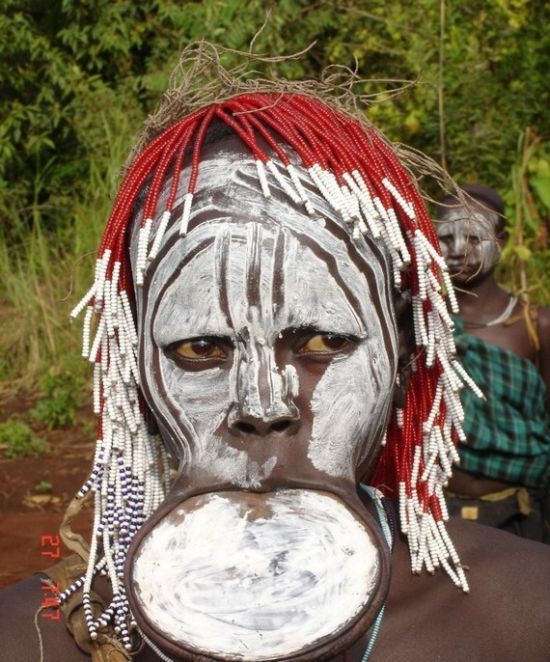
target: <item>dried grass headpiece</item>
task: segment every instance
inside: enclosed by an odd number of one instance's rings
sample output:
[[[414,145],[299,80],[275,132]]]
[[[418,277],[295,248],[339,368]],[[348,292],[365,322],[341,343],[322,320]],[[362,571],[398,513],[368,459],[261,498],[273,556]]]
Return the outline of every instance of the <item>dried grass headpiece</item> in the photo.
[[[445,289],[453,309],[457,309],[450,279],[427,211],[415,181],[403,162],[424,172],[435,170],[427,159],[394,148],[358,113],[353,78],[300,83],[249,79],[246,66],[232,73],[222,67],[217,49],[201,43],[186,50],[158,111],[151,117],[131,159],[102,240],[93,286],[72,312],[73,317],[85,310],[83,356],[94,364],[94,408],[99,420],[97,448],[91,475],[79,493],[81,499],[90,491],[95,497],[94,527],[87,574],[61,597],[83,586],[84,608],[92,638],[111,620],[128,648],[133,624],[121,578],[128,547],[137,529],[160,504],[168,487],[163,444],[148,433],[136,361],[137,334],[132,310],[134,293],[128,246],[132,224],[140,222],[135,280],[138,287],[144,282],[149,264],[156,258],[168,226],[178,223],[180,235],[186,234],[195,192],[200,184],[201,147],[213,121],[224,123],[241,141],[257,164],[258,194],[270,197],[270,182],[276,183],[297,206],[303,207],[315,223],[316,211],[302,180],[304,176],[345,222],[354,241],[362,242],[365,235],[384,244],[391,256],[395,289],[411,294],[416,344],[411,381],[405,408],[393,413],[373,482],[387,493],[398,495],[402,531],[408,536],[413,573],[442,566],[457,586],[469,590],[458,555],[445,529],[446,512],[443,488],[458,457],[455,444],[461,438],[464,415],[458,393],[464,381],[479,393],[456,360],[451,321],[445,301]],[[90,585],[96,572],[108,573],[113,589],[113,603],[96,619],[90,607]],[[147,185],[147,190],[136,220],[134,203]],[[184,187],[181,216],[172,213]],[[91,335],[93,319],[97,320],[93,341]],[[306,171],[297,172],[293,159]],[[181,172],[190,173],[182,182]]]

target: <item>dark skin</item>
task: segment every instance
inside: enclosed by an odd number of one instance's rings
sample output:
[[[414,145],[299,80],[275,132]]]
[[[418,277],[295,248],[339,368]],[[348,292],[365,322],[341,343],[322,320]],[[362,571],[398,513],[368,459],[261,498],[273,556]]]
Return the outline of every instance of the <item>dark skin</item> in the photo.
[[[495,319],[505,310],[510,301],[510,294],[501,287],[496,280],[494,270],[496,261],[486,273],[481,270],[475,259],[475,249],[480,241],[474,225],[468,232],[466,247],[447,233],[438,229],[439,240],[448,252],[446,258],[450,264],[451,275],[455,286],[460,315],[464,321],[466,333],[475,336],[488,343],[509,351],[524,359],[531,361],[538,369],[547,388],[547,407],[550,412],[550,309],[538,307],[535,324],[540,346],[538,350],[531,339],[525,319],[525,306],[521,301],[517,302],[508,320],[495,325],[483,326]],[[508,483],[470,475],[456,468],[448,488],[454,492],[467,496],[476,497],[508,487]],[[507,238],[500,221],[494,229],[494,240],[501,248],[504,244]],[[488,209],[475,203],[472,208],[479,213],[486,214]]]
[[[509,322],[481,328],[468,323],[483,324],[495,318],[504,310],[510,299],[510,295],[496,282],[493,269],[485,277],[459,285],[465,292],[457,291],[457,297],[460,309],[460,315],[464,319],[468,333],[528,360],[536,365],[550,393],[550,309],[541,307],[538,310],[537,324],[536,328],[540,344],[540,351],[535,348],[529,336],[528,328],[522,315],[524,306],[519,300],[512,312]]]

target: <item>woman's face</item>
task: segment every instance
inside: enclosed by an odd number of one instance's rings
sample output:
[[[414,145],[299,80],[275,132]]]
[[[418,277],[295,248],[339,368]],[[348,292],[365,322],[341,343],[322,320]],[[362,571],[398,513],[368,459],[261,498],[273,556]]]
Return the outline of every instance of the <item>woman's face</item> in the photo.
[[[357,464],[380,442],[387,419],[395,373],[394,321],[380,288],[381,265],[369,267],[319,224],[307,219],[309,233],[269,218],[257,220],[243,210],[239,215],[208,222],[193,230],[190,249],[166,254],[164,274],[154,305],[147,305],[143,337],[142,360],[150,402],[161,425],[182,451],[185,473],[196,489],[224,483],[242,489],[262,490],[269,486],[315,479],[339,480],[354,484]]]

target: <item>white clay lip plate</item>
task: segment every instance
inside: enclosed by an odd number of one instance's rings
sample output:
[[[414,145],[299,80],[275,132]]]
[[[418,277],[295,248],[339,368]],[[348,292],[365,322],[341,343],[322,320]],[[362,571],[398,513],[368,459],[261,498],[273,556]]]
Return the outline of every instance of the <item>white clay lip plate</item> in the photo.
[[[335,638],[358,617],[376,588],[380,571],[379,553],[365,526],[337,497],[316,491],[288,489],[261,495],[244,492],[214,493],[192,498],[180,505],[158,524],[142,542],[134,558],[132,583],[139,609],[153,627],[169,640],[189,650],[230,660],[272,660],[292,655]]]

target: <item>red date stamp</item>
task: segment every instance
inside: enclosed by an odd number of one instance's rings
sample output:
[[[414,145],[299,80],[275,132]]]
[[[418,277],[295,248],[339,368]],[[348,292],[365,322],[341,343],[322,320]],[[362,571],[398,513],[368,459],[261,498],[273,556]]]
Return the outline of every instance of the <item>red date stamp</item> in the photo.
[[[41,551],[41,555],[56,559],[60,558],[60,539],[58,535],[53,536],[49,535],[42,535],[40,542],[42,548],[49,548]]]
[[[42,617],[57,621],[60,617],[59,597],[60,589],[59,584],[51,581],[42,581],[42,600],[41,605],[42,609],[41,613]],[[61,554],[60,549],[60,539],[58,535],[42,535],[40,541],[40,545],[42,549],[41,555],[53,559],[59,559]]]
[[[60,619],[60,613],[59,598],[60,588],[58,583],[48,582],[42,582],[42,600],[41,605],[42,609],[41,613],[42,617],[46,618],[53,621],[56,621]]]

